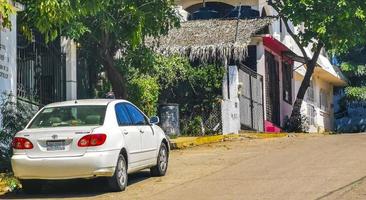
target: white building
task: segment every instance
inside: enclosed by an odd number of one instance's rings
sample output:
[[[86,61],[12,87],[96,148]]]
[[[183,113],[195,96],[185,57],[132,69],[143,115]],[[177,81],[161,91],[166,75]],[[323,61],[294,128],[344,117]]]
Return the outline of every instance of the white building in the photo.
[[[257,93],[252,91],[248,85],[252,86],[252,82],[249,82],[245,77],[240,75],[244,73],[239,67],[237,74],[231,82],[230,87],[237,80],[237,84],[239,88],[239,106],[225,106],[224,110],[230,110],[229,113],[223,113],[223,126],[227,125],[231,127],[228,132],[237,132],[232,130],[241,128],[267,132],[280,132],[285,123],[285,119],[291,116],[292,106],[304,75],[305,66],[289,54],[298,55],[294,57],[302,57],[296,44],[287,32],[283,23],[279,20],[274,20],[267,29],[260,32],[253,36],[251,43],[248,47],[248,57],[245,65],[255,72],[262,80],[262,92]],[[302,109],[303,114],[306,115],[310,123],[310,132],[317,132],[333,130],[333,86],[342,86],[346,84],[345,80],[339,69],[331,64],[324,51],[320,57],[312,79],[312,85],[307,94],[308,98],[303,104]],[[258,17],[273,16],[277,15],[273,8],[268,5],[266,0],[223,0],[219,1],[211,0],[204,1],[207,8],[217,11],[217,13],[224,13],[239,6],[246,11],[249,16],[252,14]],[[178,11],[182,14],[183,21],[190,20],[195,12],[199,11],[203,6],[202,0],[176,0],[178,7]],[[262,102],[257,102],[251,98],[252,96],[264,97]],[[239,112],[240,120],[228,118],[231,116],[237,116]],[[227,85],[224,80],[224,99]],[[294,27],[290,24],[292,29],[295,33],[299,29]],[[263,106],[263,109],[256,109],[256,106]],[[233,69],[230,69],[230,73],[233,74]],[[232,99],[234,105],[236,100]],[[251,99],[248,103],[249,95]],[[262,123],[256,124],[261,121],[262,116]]]

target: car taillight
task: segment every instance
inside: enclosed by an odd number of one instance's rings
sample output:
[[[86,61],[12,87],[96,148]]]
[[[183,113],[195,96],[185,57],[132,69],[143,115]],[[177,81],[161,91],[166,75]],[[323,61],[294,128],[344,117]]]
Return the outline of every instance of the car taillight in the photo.
[[[82,137],[78,142],[78,146],[81,147],[99,146],[105,143],[106,139],[106,134],[92,134]]]
[[[15,137],[12,142],[12,147],[15,149],[32,149],[33,147],[33,145],[28,139],[20,137]]]

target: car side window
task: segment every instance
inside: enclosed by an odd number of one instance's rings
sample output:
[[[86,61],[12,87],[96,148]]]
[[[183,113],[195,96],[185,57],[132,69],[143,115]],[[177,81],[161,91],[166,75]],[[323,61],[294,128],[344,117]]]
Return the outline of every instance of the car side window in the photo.
[[[130,104],[126,103],[124,105],[129,114],[130,118],[131,118],[134,125],[146,125],[148,124],[146,119],[144,115],[134,106]]]
[[[132,122],[124,106],[122,105],[124,104],[118,104],[115,106],[115,110],[119,126],[125,126],[132,125]]]

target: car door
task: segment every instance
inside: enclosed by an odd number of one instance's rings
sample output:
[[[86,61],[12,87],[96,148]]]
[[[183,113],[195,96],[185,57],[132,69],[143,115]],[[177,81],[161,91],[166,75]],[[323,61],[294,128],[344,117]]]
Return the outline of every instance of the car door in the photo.
[[[125,105],[131,119],[138,129],[141,136],[141,149],[145,163],[147,163],[155,161],[157,150],[157,138],[146,116],[138,109],[133,105],[128,103],[125,104]]]
[[[133,168],[139,166],[143,160],[143,158],[141,146],[141,135],[137,127],[135,126],[134,125],[132,120],[127,112],[126,108],[124,107],[123,103],[120,103],[115,105],[115,109],[116,115],[120,130],[123,135],[125,142],[126,148],[128,152],[129,155],[128,160],[129,164],[128,162],[129,167]]]

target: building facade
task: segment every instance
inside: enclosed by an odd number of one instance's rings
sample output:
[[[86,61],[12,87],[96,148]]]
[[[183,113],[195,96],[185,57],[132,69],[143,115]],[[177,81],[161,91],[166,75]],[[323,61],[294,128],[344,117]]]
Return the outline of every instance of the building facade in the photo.
[[[236,70],[231,67],[227,77],[224,77],[223,92],[224,99],[231,98],[224,94],[230,90],[232,95],[236,92],[238,99],[232,99],[232,106],[225,105],[223,109],[223,119],[228,119],[227,123],[223,120],[223,128],[226,123],[230,127],[222,132],[227,133],[245,129],[254,130],[261,132],[280,132],[287,119],[291,114],[293,104],[296,99],[296,95],[304,75],[305,68],[303,63],[297,61],[292,55],[301,55],[299,48],[287,32],[285,26],[281,20],[277,19],[252,37],[246,60],[240,64],[236,63]],[[307,93],[307,97],[302,106],[302,113],[308,118],[309,132],[320,132],[333,130],[334,124],[333,115],[333,86],[345,86],[346,82],[338,68],[331,64],[324,51],[320,57],[312,79],[312,84]],[[252,18],[257,18],[277,15],[273,8],[269,6],[265,0],[252,0],[240,1],[233,0],[221,1],[177,0],[177,9],[181,16],[182,21],[202,19],[213,19],[229,17]],[[296,33],[301,27],[295,27],[290,24],[291,29]],[[228,116],[237,116],[238,120],[234,117],[228,118]]]

